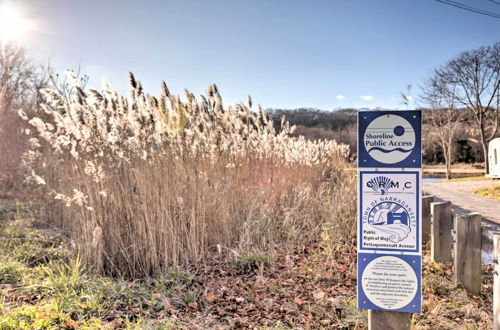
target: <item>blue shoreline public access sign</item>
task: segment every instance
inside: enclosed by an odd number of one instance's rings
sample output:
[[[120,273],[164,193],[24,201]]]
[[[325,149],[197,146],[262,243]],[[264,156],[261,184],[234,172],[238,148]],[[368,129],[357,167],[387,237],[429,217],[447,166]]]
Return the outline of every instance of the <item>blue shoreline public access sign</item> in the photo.
[[[357,302],[358,308],[387,311],[420,313],[422,304],[421,279],[421,174],[422,159],[421,144],[421,111],[358,111],[358,205],[357,222],[358,234],[357,239],[358,265]]]
[[[405,168],[421,168],[422,163],[421,140],[421,111],[360,111],[358,115],[358,167],[382,167]]]

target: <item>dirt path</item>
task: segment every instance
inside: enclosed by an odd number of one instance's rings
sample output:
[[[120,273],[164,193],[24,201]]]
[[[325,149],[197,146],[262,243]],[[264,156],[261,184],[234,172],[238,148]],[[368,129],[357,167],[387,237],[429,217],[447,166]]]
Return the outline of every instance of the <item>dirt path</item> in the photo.
[[[486,188],[500,184],[500,182],[495,180],[470,180],[472,181],[440,182],[431,183],[425,182],[423,184],[423,190],[425,193],[433,195],[443,200],[449,201],[455,206],[454,210],[458,215],[466,212],[478,212],[485,218],[500,225],[500,201],[474,194],[474,191]]]

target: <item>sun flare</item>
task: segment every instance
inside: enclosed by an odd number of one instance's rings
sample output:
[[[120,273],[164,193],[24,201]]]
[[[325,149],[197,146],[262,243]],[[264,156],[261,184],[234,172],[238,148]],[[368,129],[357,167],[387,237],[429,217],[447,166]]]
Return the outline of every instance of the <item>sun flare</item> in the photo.
[[[28,31],[32,29],[33,23],[29,19],[25,17],[20,9],[8,3],[3,3],[5,4],[0,4],[0,41],[8,42],[9,41],[22,41],[26,35]]]

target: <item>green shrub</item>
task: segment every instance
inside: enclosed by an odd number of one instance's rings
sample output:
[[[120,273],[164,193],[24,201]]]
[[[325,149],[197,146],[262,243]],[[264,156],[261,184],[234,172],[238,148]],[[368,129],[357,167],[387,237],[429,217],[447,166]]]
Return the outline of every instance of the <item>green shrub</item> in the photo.
[[[273,261],[272,257],[268,254],[252,253],[244,253],[236,259],[232,261],[232,265],[238,272],[243,273],[250,273],[262,267],[267,267],[272,265]]]
[[[9,260],[0,260],[0,283],[5,284],[13,284],[17,283],[22,280],[25,269],[24,265],[18,262]]]

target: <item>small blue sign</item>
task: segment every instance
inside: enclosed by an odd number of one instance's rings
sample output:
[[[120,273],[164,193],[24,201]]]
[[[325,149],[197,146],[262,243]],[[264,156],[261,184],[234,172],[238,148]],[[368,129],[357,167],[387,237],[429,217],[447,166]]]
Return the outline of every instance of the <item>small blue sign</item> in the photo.
[[[399,312],[420,313],[422,301],[421,282],[421,255],[398,255],[388,254],[358,253],[358,265],[357,302],[358,308],[367,309]]]
[[[407,111],[358,111],[358,167],[371,167],[376,168],[381,167],[404,168],[420,168],[422,164],[421,139],[421,111],[417,110]]]

